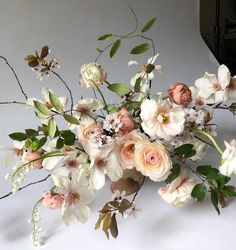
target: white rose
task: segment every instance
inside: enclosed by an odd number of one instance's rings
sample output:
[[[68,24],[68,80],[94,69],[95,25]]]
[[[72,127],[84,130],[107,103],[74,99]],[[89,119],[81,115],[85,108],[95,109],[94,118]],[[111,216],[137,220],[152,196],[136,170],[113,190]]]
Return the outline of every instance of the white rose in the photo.
[[[191,193],[193,189],[196,184],[196,181],[192,179],[188,179],[187,171],[183,170],[182,170],[179,176],[175,179],[169,184],[165,187],[160,188],[158,191],[159,194],[164,201],[175,206],[182,206],[186,204],[192,199],[191,194]]]
[[[87,88],[95,86],[94,85],[94,84],[98,85],[102,83],[106,80],[107,74],[101,67],[99,64],[95,63],[87,63],[89,64],[84,64],[81,68],[80,72],[82,77],[81,84],[82,86]]]
[[[229,143],[225,141],[224,141],[226,148],[222,155],[222,162],[223,162],[219,169],[222,174],[227,176],[231,176],[232,174],[236,174],[236,140],[234,139]]]

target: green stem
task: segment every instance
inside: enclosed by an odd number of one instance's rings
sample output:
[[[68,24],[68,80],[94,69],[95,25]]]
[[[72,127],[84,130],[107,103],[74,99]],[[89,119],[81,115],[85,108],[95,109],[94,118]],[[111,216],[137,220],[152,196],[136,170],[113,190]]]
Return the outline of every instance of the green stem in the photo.
[[[97,90],[101,96],[103,101],[105,105],[105,108],[107,112],[107,114],[109,114],[108,107],[107,109],[107,104],[105,100],[104,96],[101,91],[99,87],[98,87],[96,83],[94,83],[95,86]]]
[[[214,146],[222,156],[223,152],[223,150],[221,149],[219,145],[213,137],[212,135],[211,135],[207,132],[206,131],[194,128],[190,129],[194,131],[195,131],[209,138]]]

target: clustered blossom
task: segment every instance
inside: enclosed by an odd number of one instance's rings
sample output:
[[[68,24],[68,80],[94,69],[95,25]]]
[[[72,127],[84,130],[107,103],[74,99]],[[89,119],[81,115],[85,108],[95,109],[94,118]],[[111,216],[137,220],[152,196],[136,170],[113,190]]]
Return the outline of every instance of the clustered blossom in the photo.
[[[82,87],[92,88],[100,94],[102,98],[83,98],[74,103],[71,100],[71,110],[67,108],[68,97],[58,97],[51,89],[43,88],[42,93],[44,101],[35,97],[27,99],[26,106],[36,110],[36,114],[41,123],[37,130],[26,129],[24,133],[14,133],[9,136],[15,141],[13,151],[18,160],[13,168],[13,172],[7,175],[12,182],[12,192],[16,194],[29,171],[48,171],[53,183],[52,189],[43,192],[34,210],[31,222],[34,227],[32,236],[36,245],[42,244],[37,235],[40,231],[36,224],[39,220],[39,204],[49,209],[60,209],[63,222],[67,225],[77,221],[83,223],[87,221],[91,214],[90,204],[96,191],[105,187],[106,178],[111,182],[112,198],[102,209],[96,227],[97,229],[103,221],[103,228],[107,236],[109,229],[115,238],[117,233],[115,216],[119,213],[125,218],[131,215],[136,216],[139,209],[136,208],[135,199],[144,182],[148,179],[154,182],[166,181],[166,185],[158,190],[161,200],[176,206],[183,206],[195,198],[199,200],[204,196],[199,196],[197,188],[201,186],[202,193],[208,189],[212,192],[220,191],[217,195],[232,196],[236,195],[229,187],[222,184],[222,178],[236,174],[236,139],[226,143],[224,152],[213,138],[217,135],[214,120],[214,110],[218,108],[227,109],[225,102],[235,95],[235,77],[231,78],[228,68],[224,65],[219,66],[217,75],[206,73],[200,78],[195,81],[195,86],[188,87],[185,83],[178,82],[171,84],[164,98],[163,94],[153,95],[151,91],[151,83],[154,79],[154,71],[161,71],[161,66],[154,64],[158,54],[148,59],[147,63],[139,67],[138,71],[132,78],[129,86],[123,90],[124,85],[115,84],[119,91],[113,88],[114,92],[122,95],[120,104],[111,103],[112,111],[110,111],[100,88],[107,84],[109,89],[114,86],[107,81],[107,73],[99,64],[94,62],[83,65],[80,70]],[[218,170],[208,166],[202,171],[194,170],[188,166],[189,161],[201,160],[206,154],[209,146],[214,146],[221,155],[222,160]],[[37,71],[39,66],[44,66],[46,70],[38,72],[40,78],[48,76],[50,70],[58,66],[57,60],[53,59],[48,66],[44,58],[49,54],[48,47],[43,47],[40,57],[31,55],[26,58],[30,67]],[[66,126],[63,130],[57,121],[57,117],[65,118]],[[207,171],[212,171],[216,176],[214,181],[209,178]],[[198,180],[189,177],[189,171],[197,174]],[[128,65],[139,64],[135,61],[130,61]],[[140,86],[138,92],[136,86],[138,78]],[[134,195],[129,201],[129,195]],[[221,184],[216,183],[220,178]],[[221,186],[221,190],[216,189]],[[112,189],[117,186],[117,190]]]

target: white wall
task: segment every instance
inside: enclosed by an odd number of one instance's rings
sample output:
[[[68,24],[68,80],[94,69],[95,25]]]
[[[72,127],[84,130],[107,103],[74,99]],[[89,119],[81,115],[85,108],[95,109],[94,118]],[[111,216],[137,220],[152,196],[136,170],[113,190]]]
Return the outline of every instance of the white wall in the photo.
[[[79,87],[79,68],[84,63],[93,61],[96,56],[96,47],[103,43],[96,40],[102,34],[112,32],[123,34],[133,29],[134,21],[126,3],[130,3],[137,15],[141,25],[152,17],[158,16],[157,24],[149,34],[154,40],[160,55],[158,63],[164,65],[164,74],[156,77],[153,90],[166,91],[168,85],[175,81],[179,81],[191,84],[207,70],[212,73],[216,71],[218,65],[201,38],[198,25],[198,1],[190,0],[128,0],[39,0],[0,0],[0,55],[6,56],[14,67],[28,95],[40,97],[41,87],[47,85],[62,95],[65,91],[64,87],[53,77],[46,81],[39,82],[23,60],[26,55],[46,44],[50,46],[52,55],[59,58],[62,68],[58,71],[69,84],[73,91],[74,97],[78,98],[82,95],[92,95],[91,91],[85,91]],[[43,249],[120,249],[158,249],[162,250],[209,249],[236,249],[230,246],[230,240],[233,236],[233,230],[219,229],[229,226],[230,218],[235,215],[235,204],[219,219],[211,207],[203,205],[176,210],[161,202],[156,194],[157,187],[153,184],[145,187],[138,202],[143,212],[136,221],[131,220],[121,223],[120,238],[116,241],[107,241],[101,233],[94,232],[93,227],[97,216],[96,212],[110,195],[108,190],[99,192],[97,201],[93,205],[94,216],[86,226],[77,225],[68,229],[62,226],[57,229],[59,222],[53,213],[45,213],[46,219],[42,222],[49,225],[46,234],[52,234],[48,244]],[[31,207],[45,186],[41,183],[40,187],[34,187],[32,191],[28,190],[17,195],[15,200],[11,198],[0,202],[0,228],[1,232],[0,236],[1,248],[11,250],[18,248],[26,250],[31,248],[31,243],[29,239],[30,228],[26,222],[29,215]],[[34,126],[37,121],[32,112],[19,106],[0,106],[0,144],[11,144],[7,136],[10,132]],[[146,55],[138,57],[131,56],[127,53],[132,46],[140,41],[125,43],[116,57],[111,60],[107,56],[103,56],[101,62],[108,72],[110,82],[128,82],[134,71],[127,68],[127,60],[134,59],[146,62]],[[6,66],[1,60],[0,65],[0,101],[24,100],[12,75]],[[0,193],[6,192],[11,187],[4,182],[4,175],[7,170],[0,168]],[[226,127],[224,120],[218,115],[218,121]],[[200,238],[204,242],[197,246]],[[106,96],[111,100],[114,96]],[[36,178],[36,172],[32,175]]]

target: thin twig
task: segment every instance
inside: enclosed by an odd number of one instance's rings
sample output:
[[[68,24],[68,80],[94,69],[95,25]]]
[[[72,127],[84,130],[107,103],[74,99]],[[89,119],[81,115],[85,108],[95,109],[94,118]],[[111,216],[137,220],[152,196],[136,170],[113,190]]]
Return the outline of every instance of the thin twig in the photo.
[[[71,110],[73,109],[74,103],[71,89],[69,87],[67,84],[62,78],[59,74],[52,70],[51,72],[60,79],[60,80],[64,85],[68,91],[70,96],[71,102]],[[71,112],[72,115],[72,111]]]
[[[17,101],[8,101],[4,102],[0,102],[0,105],[11,104],[17,104],[26,105],[26,103]]]
[[[51,175],[50,173],[49,175],[42,179],[34,182],[32,182],[18,189],[18,191],[20,191],[26,188],[35,184],[36,184],[46,181]],[[4,198],[8,197],[13,194],[13,192],[9,192],[9,193],[1,197],[0,198],[0,199],[4,199]]]
[[[146,177],[144,176],[142,181],[141,184],[140,184],[138,189],[134,195],[132,201],[132,203],[135,201],[136,197],[144,183],[146,179]]]
[[[28,98],[24,90],[23,89],[23,88],[15,71],[12,66],[11,66],[6,58],[2,56],[0,56],[0,58],[4,60],[9,68],[10,68],[14,75],[19,86],[21,91],[27,101]]]

